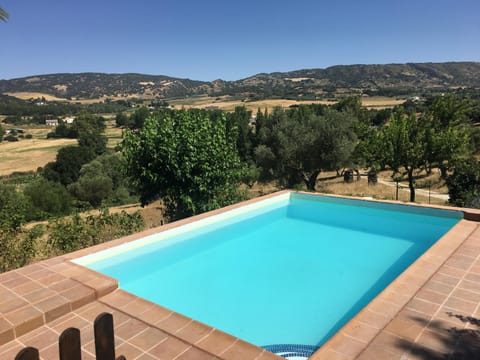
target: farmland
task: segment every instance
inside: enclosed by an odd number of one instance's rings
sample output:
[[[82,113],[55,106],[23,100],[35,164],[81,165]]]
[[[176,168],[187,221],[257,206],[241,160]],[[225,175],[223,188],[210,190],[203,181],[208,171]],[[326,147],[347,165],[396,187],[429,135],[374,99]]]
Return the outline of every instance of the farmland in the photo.
[[[77,144],[77,139],[47,139],[47,133],[53,130],[51,127],[28,126],[24,128],[27,134],[32,134],[32,139],[23,138],[15,142],[7,142],[5,141],[0,143],[0,176],[8,175],[17,172],[23,172],[34,171],[50,162],[55,160],[58,150],[65,146]],[[112,148],[121,141],[121,130],[110,125],[107,127],[106,134],[108,141],[108,147]]]
[[[273,108],[278,106],[284,108],[295,106],[311,104],[318,104],[331,105],[336,103],[338,101],[332,100],[306,100],[270,99],[254,101],[230,100],[226,97],[213,98],[205,96],[205,97],[190,98],[170,101],[169,103],[176,108],[217,108],[224,111],[233,111],[238,106],[244,106],[249,110],[255,112],[259,109],[271,111]],[[377,109],[390,108],[404,103],[405,99],[392,98],[388,97],[364,97],[362,100],[362,105],[367,108],[373,108]]]

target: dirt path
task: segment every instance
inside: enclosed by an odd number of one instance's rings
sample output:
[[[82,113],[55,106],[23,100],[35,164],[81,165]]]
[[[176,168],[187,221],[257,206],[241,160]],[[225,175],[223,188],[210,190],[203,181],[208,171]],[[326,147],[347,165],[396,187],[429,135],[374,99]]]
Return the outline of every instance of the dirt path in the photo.
[[[449,195],[423,189],[415,189],[415,192],[424,196],[428,197],[428,196],[446,201],[450,200],[449,199]],[[378,179],[378,182],[387,186],[393,187],[397,187],[396,182],[392,181],[387,181],[382,179]],[[405,191],[410,192],[409,188],[407,184],[399,183],[399,188],[401,191]]]

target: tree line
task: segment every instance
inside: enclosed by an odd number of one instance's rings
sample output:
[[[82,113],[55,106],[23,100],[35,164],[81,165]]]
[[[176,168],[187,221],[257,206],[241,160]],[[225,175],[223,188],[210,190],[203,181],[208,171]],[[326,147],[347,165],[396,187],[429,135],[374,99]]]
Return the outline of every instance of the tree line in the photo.
[[[453,204],[462,206],[475,204],[469,200],[478,197],[478,182],[469,183],[469,187],[457,188],[455,179],[464,177],[465,163],[474,164],[473,169],[477,169],[480,144],[479,130],[474,125],[478,115],[478,100],[462,99],[452,94],[430,99],[424,103],[407,102],[404,106],[383,110],[370,110],[363,108],[359,97],[349,97],[332,106],[320,105],[301,105],[287,109],[276,108],[270,113],[259,109],[255,116],[244,107],[237,107],[233,113],[202,110],[165,110],[137,122],[134,116],[123,120],[132,129],[126,132],[123,147],[127,171],[144,204],[157,197],[172,203],[171,212],[186,216],[235,201],[240,194],[213,187],[216,183],[228,185],[237,190],[239,182],[250,183],[257,181],[276,181],[281,187],[290,188],[302,185],[309,190],[315,190],[318,176],[323,171],[340,171],[345,168],[368,169],[375,171],[390,170],[393,178],[406,180],[409,184],[411,201],[415,201],[415,181],[421,171],[429,175],[433,169],[439,169],[442,177],[450,187],[450,197]],[[219,181],[214,176],[215,164],[221,164],[224,177]],[[224,151],[219,158],[211,148],[217,145]]]

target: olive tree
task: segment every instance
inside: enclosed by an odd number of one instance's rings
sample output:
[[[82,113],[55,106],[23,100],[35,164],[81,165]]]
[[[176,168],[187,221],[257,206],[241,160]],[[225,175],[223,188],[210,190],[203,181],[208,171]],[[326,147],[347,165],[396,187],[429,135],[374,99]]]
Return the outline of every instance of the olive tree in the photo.
[[[258,146],[255,150],[256,163],[262,168],[262,174],[270,174],[288,187],[293,186],[298,183],[303,182],[309,190],[314,190],[317,178],[321,171],[338,169],[348,163],[357,142],[354,130],[355,117],[350,113],[327,109],[320,115],[306,111],[288,113],[277,107],[266,122],[267,132],[265,143]]]
[[[415,198],[414,172],[423,166],[427,157],[426,138],[426,129],[421,120],[416,118],[415,115],[406,116],[400,113],[397,113],[393,115],[389,125],[382,128],[382,132],[381,137],[383,141],[383,148],[377,149],[382,153],[378,156],[383,158],[383,162],[390,167],[395,174],[399,172],[403,168],[407,175],[410,193],[410,201],[414,202]]]
[[[126,162],[126,172],[131,178],[140,195],[142,206],[158,198],[162,198],[167,210],[167,216],[179,218],[203,212],[235,202],[238,198],[238,186],[241,178],[243,167],[240,161],[236,147],[237,136],[235,128],[228,126],[224,115],[211,119],[206,111],[194,110],[181,110],[170,112],[166,112],[156,117],[147,118],[142,128],[138,132],[126,131],[122,145],[123,152]]]

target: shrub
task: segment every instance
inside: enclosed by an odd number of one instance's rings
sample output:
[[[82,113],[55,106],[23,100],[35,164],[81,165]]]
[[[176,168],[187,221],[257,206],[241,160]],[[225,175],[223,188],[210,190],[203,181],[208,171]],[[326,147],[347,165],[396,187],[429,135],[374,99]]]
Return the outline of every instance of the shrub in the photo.
[[[30,199],[32,206],[31,219],[36,220],[40,220],[54,216],[60,216],[69,214],[71,209],[72,200],[65,187],[58,183],[49,181],[43,178],[39,178],[25,187],[24,192],[25,196]]]
[[[11,134],[10,134],[8,135],[5,137],[4,136],[4,140],[11,142],[15,142],[20,140],[15,136]]]
[[[128,214],[123,211],[120,213],[110,214],[108,209],[103,209],[100,215],[90,215],[83,219],[78,213],[72,217],[55,220],[49,223],[50,234],[48,242],[57,252],[62,253],[69,252],[108,241],[117,238],[137,232],[143,229],[145,225],[143,219],[138,211],[133,214]]]
[[[447,178],[447,184],[449,191],[449,195],[450,197],[449,202],[457,206],[466,207],[471,207],[480,208],[480,163],[475,159],[471,159],[469,160],[455,165],[452,175]]]
[[[36,254],[35,252],[36,240],[43,235],[43,225],[35,225],[34,227],[28,230],[23,228],[15,229],[0,228],[0,272],[8,271],[17,268],[27,265]]]

